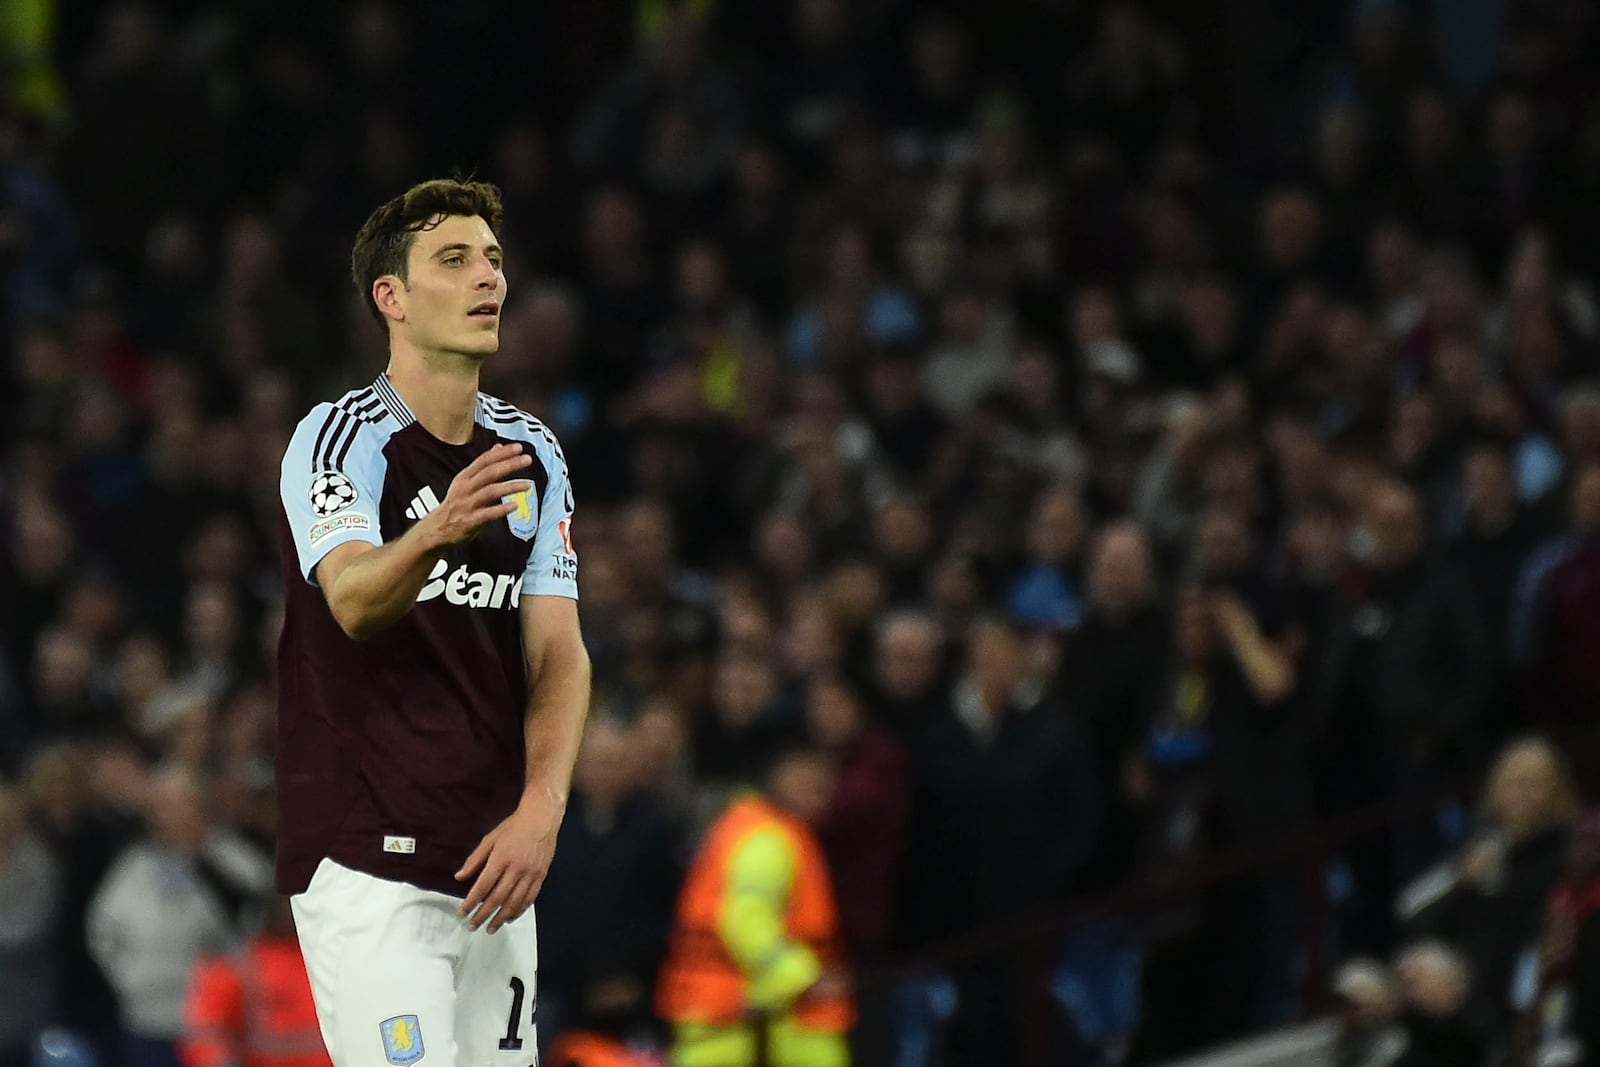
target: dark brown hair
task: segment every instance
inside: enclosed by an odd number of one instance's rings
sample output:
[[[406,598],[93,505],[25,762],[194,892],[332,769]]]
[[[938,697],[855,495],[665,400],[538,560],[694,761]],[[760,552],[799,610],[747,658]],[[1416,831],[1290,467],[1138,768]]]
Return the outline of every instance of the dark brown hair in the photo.
[[[387,322],[372,297],[373,283],[380,277],[392,274],[406,281],[408,255],[417,233],[431,228],[449,216],[482,216],[492,233],[498,234],[504,217],[500,190],[491,183],[453,179],[436,179],[417,184],[375,210],[358,232],[352,251],[351,269],[354,282],[361,291],[369,311],[386,330]]]

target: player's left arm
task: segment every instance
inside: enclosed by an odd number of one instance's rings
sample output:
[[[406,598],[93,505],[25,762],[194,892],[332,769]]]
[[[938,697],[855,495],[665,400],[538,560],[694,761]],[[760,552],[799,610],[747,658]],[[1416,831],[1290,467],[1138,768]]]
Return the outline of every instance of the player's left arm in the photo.
[[[573,499],[562,454],[553,445],[545,461],[552,474],[541,502],[540,519],[523,584],[520,615],[529,686],[525,720],[526,784],[518,808],[482,840],[458,873],[457,880],[476,879],[460,910],[474,929],[488,921],[490,933],[524,913],[534,902],[548,870],[564,811],[590,700],[590,662],[582,637],[577,608],[576,559],[570,536]]]

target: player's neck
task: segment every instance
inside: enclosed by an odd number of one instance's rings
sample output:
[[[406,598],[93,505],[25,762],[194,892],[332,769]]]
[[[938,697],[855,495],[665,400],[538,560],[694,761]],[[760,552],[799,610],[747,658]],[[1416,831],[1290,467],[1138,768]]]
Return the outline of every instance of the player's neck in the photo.
[[[401,352],[398,348],[393,350],[387,371],[392,385],[418,421],[433,436],[449,444],[464,444],[471,440],[475,419],[479,382],[479,360],[450,353]]]

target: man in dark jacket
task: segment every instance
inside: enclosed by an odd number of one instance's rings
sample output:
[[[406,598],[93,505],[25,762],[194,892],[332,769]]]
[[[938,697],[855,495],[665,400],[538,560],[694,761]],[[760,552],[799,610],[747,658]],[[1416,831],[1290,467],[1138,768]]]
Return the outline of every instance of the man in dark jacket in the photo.
[[[1004,622],[979,623],[971,637],[966,670],[952,693],[954,714],[929,726],[913,745],[913,822],[905,872],[902,916],[922,943],[930,943],[1051,907],[1077,886],[1074,877],[1089,854],[1099,823],[1099,801],[1090,765],[1064,717],[1041,705],[1043,686],[1028,677],[1023,642]],[[1019,976],[997,965],[964,971],[954,1062],[1015,1063]]]
[[[1360,747],[1376,753],[1395,752],[1401,761],[1377,787],[1381,794],[1391,793],[1410,776],[1398,776],[1402,770],[1422,772],[1424,782],[1459,764],[1453,757],[1477,753],[1485,687],[1491,656],[1478,609],[1457,575],[1428,559],[1425,520],[1417,494],[1401,481],[1380,482],[1368,498],[1365,519],[1372,546],[1371,573],[1355,576],[1354,593],[1342,609],[1342,624],[1331,633],[1322,672],[1322,703],[1328,725],[1342,738],[1351,738],[1360,723],[1376,732],[1359,739]]]
[[[1108,791],[1105,832],[1084,876],[1093,887],[1106,887],[1131,873],[1137,861],[1135,826],[1139,819],[1118,786],[1124,777],[1124,759],[1142,740],[1138,735],[1162,695],[1162,670],[1169,648],[1169,622],[1157,605],[1154,569],[1149,541],[1138,526],[1131,523],[1112,523],[1099,534],[1092,548],[1088,576],[1089,606],[1085,621],[1064,643],[1056,683],[1056,700],[1090,749],[1095,770]]]
[[[665,953],[684,861],[679,827],[663,812],[656,797],[638,788],[628,732],[613,721],[597,717],[589,726],[575,771],[574,786],[548,878],[540,894],[540,1034],[555,1037],[567,1017],[593,1014],[595,997],[604,997],[609,1015],[637,1024],[648,1018],[653,978]]]
[[[1374,487],[1365,505],[1364,524],[1371,548],[1370,568],[1352,575],[1348,594],[1328,632],[1318,691],[1322,719],[1320,752],[1338,771],[1325,777],[1342,795],[1330,798],[1333,811],[1355,811],[1404,796],[1413,791],[1441,787],[1480,757],[1483,704],[1493,659],[1475,604],[1460,579],[1427,557],[1426,523],[1416,492],[1400,481],[1384,481]],[[1438,858],[1438,843],[1417,835],[1398,835],[1350,857],[1356,880],[1355,912],[1347,932],[1358,950],[1383,951],[1389,943],[1393,925],[1390,903],[1399,884]]]
[[[1587,464],[1573,477],[1569,528],[1534,551],[1522,573],[1512,611],[1512,656],[1522,678],[1520,707],[1532,717],[1543,718],[1545,726],[1582,759],[1590,754],[1600,731],[1600,687],[1594,665],[1600,654],[1600,600],[1592,592],[1600,578],[1600,464]]]

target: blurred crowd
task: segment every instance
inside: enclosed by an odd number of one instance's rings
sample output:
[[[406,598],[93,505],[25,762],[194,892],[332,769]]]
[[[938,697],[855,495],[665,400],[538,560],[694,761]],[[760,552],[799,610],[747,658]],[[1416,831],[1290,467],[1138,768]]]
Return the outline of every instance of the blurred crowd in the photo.
[[[595,666],[596,701],[556,859],[541,899],[540,1037],[579,1021],[648,1039],[652,986],[690,849],[731,794],[796,735],[835,751],[840,781],[818,828],[860,975],[1083,896],[1304,838],[1341,817],[1420,797],[1463,798],[1461,818],[1411,822],[1349,848],[1330,869],[1343,996],[1382,1052],[1424,1003],[1467,1014],[1468,1039],[1410,1040],[1410,1064],[1478,1063],[1548,991],[1537,952],[1600,735],[1600,365],[1600,11],[1578,0],[996,1],[982,10],[901,0],[315,3],[27,0],[0,16],[0,1065],[12,1067],[47,1023],[97,1043],[175,1040],[193,962],[261,920],[272,839],[277,470],[290,430],[309,406],[377,375],[384,348],[347,276],[350,240],[366,213],[416,180],[460,170],[503,188],[510,299],[483,388],[538,414],[562,438],[577,493],[583,629]],[[1295,894],[1266,875],[1137,924],[1143,995],[1128,1019],[1062,995],[1078,1055],[1148,1060],[1289,1019],[1301,1010]],[[860,1063],[1011,1063],[1022,1029],[1015,967],[990,961],[939,982],[863,989]],[[1600,951],[1580,865],[1567,894],[1568,958]],[[1517,913],[1488,948],[1463,894],[1511,909]],[[1542,784],[1505,785],[1532,750]],[[1533,874],[1505,858],[1537,838]]]

